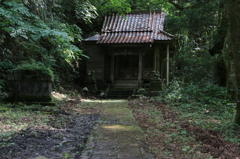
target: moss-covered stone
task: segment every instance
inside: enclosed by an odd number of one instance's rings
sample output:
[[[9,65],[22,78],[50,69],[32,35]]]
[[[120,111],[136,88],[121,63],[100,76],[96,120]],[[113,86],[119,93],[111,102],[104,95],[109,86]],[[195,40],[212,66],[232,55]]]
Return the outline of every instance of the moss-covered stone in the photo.
[[[45,74],[38,70],[14,70],[12,74],[8,77],[11,83],[12,88],[12,96],[9,97],[4,100],[6,102],[20,102],[28,104],[33,104],[52,105],[56,105],[53,102],[51,94],[52,90],[52,85],[53,79],[51,75]]]
[[[22,96],[14,95],[12,96],[11,96],[7,98],[6,97],[3,101],[8,103],[12,103],[19,102],[27,104],[33,104],[48,105],[55,105],[55,102],[53,102],[53,97],[51,96]]]
[[[151,80],[149,88],[150,91],[158,91],[162,90],[162,81],[159,79],[155,79]]]

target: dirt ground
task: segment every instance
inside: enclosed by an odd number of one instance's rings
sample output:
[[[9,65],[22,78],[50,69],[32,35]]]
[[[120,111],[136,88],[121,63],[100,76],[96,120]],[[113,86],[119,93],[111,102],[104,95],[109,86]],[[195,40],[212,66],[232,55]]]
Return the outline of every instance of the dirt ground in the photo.
[[[187,121],[182,121],[178,116],[168,105],[147,99],[143,100],[133,100],[129,101],[129,105],[138,124],[144,131],[149,149],[150,152],[154,154],[156,159],[167,159],[172,158],[183,159],[187,158],[196,159],[206,158],[233,159],[238,159],[240,155],[240,151],[239,146],[225,140],[221,137],[221,133],[196,126]],[[44,156],[50,158],[67,158],[73,154],[74,154],[75,158],[79,158],[93,126],[94,121],[98,120],[99,113],[101,113],[102,109],[100,104],[93,106],[87,106],[79,107],[81,100],[70,100],[61,107],[61,109],[50,114],[51,118],[47,125],[39,127],[29,127],[14,134],[8,138],[0,139],[0,159],[27,159],[39,156]]]
[[[77,100],[73,101],[68,101],[60,110],[51,112],[49,121],[47,125],[39,127],[30,127],[14,134],[8,138],[0,139],[0,159],[32,159],[38,156],[44,156],[48,158],[67,158],[73,154],[78,158],[79,158],[93,126],[94,121],[98,120],[99,109],[85,107],[83,108],[79,107],[80,101]]]
[[[156,159],[160,159],[173,158],[182,159],[189,158],[194,159],[208,158],[231,159],[240,159],[240,150],[239,146],[223,139],[220,132],[215,131],[202,128],[195,125],[190,122],[181,120],[178,116],[177,113],[172,110],[170,106],[146,98],[145,100],[134,100],[129,102],[129,106],[130,106],[139,125],[145,133],[150,151],[155,154]],[[157,120],[152,118],[154,116],[154,112],[160,112],[161,118]],[[153,109],[149,111],[150,107]]]

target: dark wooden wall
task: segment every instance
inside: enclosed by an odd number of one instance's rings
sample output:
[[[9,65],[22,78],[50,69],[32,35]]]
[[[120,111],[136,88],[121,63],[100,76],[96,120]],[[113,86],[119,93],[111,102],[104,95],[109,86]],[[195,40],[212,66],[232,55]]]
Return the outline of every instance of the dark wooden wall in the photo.
[[[96,72],[94,74],[96,80],[104,80],[104,53],[103,49],[94,42],[87,44],[87,54],[89,57],[89,59],[87,61],[87,72],[92,71]]]

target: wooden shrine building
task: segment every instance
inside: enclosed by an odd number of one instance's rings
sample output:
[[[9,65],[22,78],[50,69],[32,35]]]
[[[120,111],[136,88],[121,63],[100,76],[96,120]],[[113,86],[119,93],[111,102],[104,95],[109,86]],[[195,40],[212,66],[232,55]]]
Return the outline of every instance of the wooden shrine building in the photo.
[[[106,16],[102,27],[101,33],[83,40],[83,41],[86,46],[86,54],[91,58],[87,60],[87,72],[94,71],[94,75],[97,82],[98,87],[108,84],[114,87],[147,87],[151,78],[150,76],[152,71],[158,71],[160,74],[160,78],[169,83],[169,73],[170,67],[169,60],[171,56],[171,51],[173,39],[172,35],[164,31],[164,26],[165,14],[161,12],[141,13],[132,12],[123,16],[119,16],[115,14]]]

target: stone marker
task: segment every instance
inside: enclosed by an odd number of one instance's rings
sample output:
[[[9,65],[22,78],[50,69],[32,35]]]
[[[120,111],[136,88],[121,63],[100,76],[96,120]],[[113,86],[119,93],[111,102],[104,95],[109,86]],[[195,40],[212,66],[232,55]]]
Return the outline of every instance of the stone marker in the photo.
[[[10,75],[9,79],[11,83],[12,88],[12,95],[5,101],[12,102],[20,102],[32,104],[36,103],[49,105],[47,104],[53,105],[51,91],[52,93],[52,86],[53,80],[52,76],[43,74],[42,75],[41,71],[35,70],[16,70]]]

